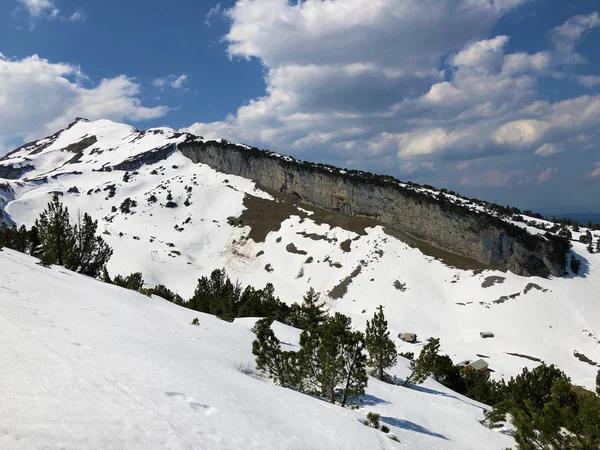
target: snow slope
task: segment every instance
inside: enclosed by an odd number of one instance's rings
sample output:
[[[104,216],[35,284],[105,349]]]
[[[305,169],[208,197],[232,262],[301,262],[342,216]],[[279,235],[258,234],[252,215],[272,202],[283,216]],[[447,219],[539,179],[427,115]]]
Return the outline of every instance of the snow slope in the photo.
[[[350,315],[360,329],[382,303],[392,332],[415,332],[423,342],[428,336],[441,337],[442,349],[456,362],[484,355],[497,378],[515,376],[525,367],[535,367],[541,361],[557,364],[577,384],[592,388],[598,368],[574,358],[574,350],[600,364],[600,253],[589,254],[583,244],[573,241],[573,253],[583,262],[580,274],[557,279],[528,278],[496,271],[473,272],[453,268],[386,234],[380,227],[366,229],[366,236],[314,221],[300,208],[283,221],[279,230],[270,232],[263,243],[248,239],[249,227],[232,227],[226,219],[239,216],[245,209],[245,195],[268,199],[272,196],[259,190],[251,180],[218,172],[204,164],[194,164],[177,150],[175,144],[195,137],[163,128],[140,132],[128,126],[105,121],[79,121],[58,135],[19,150],[0,163],[34,166],[19,179],[2,181],[10,188],[0,192],[0,201],[10,219],[30,227],[56,191],[72,213],[83,210],[99,221],[102,235],[115,251],[108,267],[111,274],[142,271],[147,285],[163,284],[188,299],[192,295],[198,278],[224,266],[232,278],[259,288],[271,282],[277,295],[287,302],[299,301],[310,286],[321,292],[332,310]],[[167,158],[130,172],[107,169],[154,148],[170,148]],[[549,222],[524,216],[527,223],[513,222],[537,234]],[[97,139],[72,163],[74,152],[65,149],[93,136]],[[482,205],[448,193],[450,199],[477,210],[486,210]],[[398,340],[398,350],[418,352],[421,344],[406,344]],[[128,199],[138,203],[129,213],[121,211],[120,206]],[[494,339],[480,339],[480,331],[493,331]],[[439,192],[419,187],[412,187],[437,196]],[[178,207],[168,209],[167,202],[173,201]]]
[[[511,437],[481,426],[482,405],[457,395],[431,380],[414,390],[390,385],[371,379],[360,410],[347,409],[277,386],[255,372],[251,348],[253,319],[242,319],[232,324],[176,306],[157,297],[150,298],[55,267],[43,268],[32,258],[6,249],[0,253],[0,413],[0,448],[5,449],[261,449],[502,449],[513,444]],[[381,432],[364,426],[361,421],[369,411],[377,411],[402,443],[394,442]],[[275,330],[293,345],[299,331],[280,325]],[[407,373],[403,363],[394,370],[400,377]],[[200,326],[191,326],[190,321],[199,316]]]

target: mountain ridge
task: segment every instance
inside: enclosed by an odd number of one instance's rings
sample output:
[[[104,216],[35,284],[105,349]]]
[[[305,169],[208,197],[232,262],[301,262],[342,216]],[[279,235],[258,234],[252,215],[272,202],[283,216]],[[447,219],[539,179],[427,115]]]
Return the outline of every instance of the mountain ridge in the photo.
[[[455,362],[473,358],[478,354],[488,355],[496,377],[515,376],[524,367],[534,367],[537,363],[510,354],[524,354],[563,367],[579,385],[592,386],[597,369],[575,358],[574,351],[600,363],[598,301],[600,253],[590,254],[579,239],[587,230],[573,230],[565,277],[527,277],[484,267],[465,267],[419,241],[398,235],[372,218],[337,213],[300,201],[298,197],[263,188],[253,180],[221,172],[184,156],[178,146],[187,140],[202,143],[210,141],[166,128],[139,131],[129,126],[108,121],[78,122],[52,139],[41,140],[2,161],[0,165],[32,166],[21,178],[0,180],[0,207],[6,221],[30,227],[55,193],[74,216],[80,210],[99,222],[98,231],[115,252],[107,267],[111,275],[141,272],[148,287],[162,284],[185,299],[192,297],[199,277],[209,275],[215,268],[225,268],[232,279],[260,288],[270,283],[284,303],[298,302],[311,286],[320,292],[328,307],[351,317],[359,330],[377,307],[383,304],[392,333],[413,332],[423,338],[440,336],[443,349]],[[422,195],[447,197],[469,208],[484,211],[532,235],[558,232],[553,223],[511,211],[504,211],[450,193],[413,185]],[[156,158],[156,149],[164,149],[164,159],[139,165],[142,157]],[[575,257],[582,263],[578,276],[572,272],[569,262]],[[482,340],[478,333],[489,330],[497,334],[495,339]],[[82,149],[76,145],[93,136],[97,141]],[[416,351],[420,345],[402,344],[401,351]],[[138,164],[130,170],[114,170],[121,164]],[[599,232],[593,231],[595,243]]]
[[[392,177],[371,174],[364,171],[341,169],[326,165],[304,162],[272,152],[223,141],[219,142],[165,128],[160,128],[141,131],[131,127],[127,130],[138,139],[143,139],[149,134],[169,134],[168,142],[129,156],[118,163],[108,162],[95,170],[114,170],[135,171],[145,164],[151,164],[165,159],[172,151],[179,150],[194,162],[204,163],[221,172],[237,175],[255,181],[260,186],[282,194],[294,196],[300,201],[338,213],[372,219],[413,239],[420,240],[440,250],[471,259],[485,267],[509,270],[519,275],[562,276],[566,269],[565,246],[556,239],[529,234],[523,228],[499,219],[492,213],[474,205],[458,195],[449,195],[408,182],[404,183]],[[34,168],[27,161],[29,157],[43,152],[66,131],[82,123],[90,123],[84,119],[78,118],[66,128],[47,138],[24,145],[0,159],[0,178],[11,179],[21,178]],[[75,155],[64,163],[64,167],[80,160],[83,150],[94,146],[97,137],[87,135],[62,150]],[[18,163],[9,163],[19,156],[24,160]]]

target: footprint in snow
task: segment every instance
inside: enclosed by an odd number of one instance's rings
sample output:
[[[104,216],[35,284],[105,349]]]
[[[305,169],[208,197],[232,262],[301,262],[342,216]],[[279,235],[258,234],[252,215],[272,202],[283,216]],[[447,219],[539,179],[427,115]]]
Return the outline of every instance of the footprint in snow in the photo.
[[[187,402],[192,409],[198,411],[203,411],[205,415],[211,415],[216,413],[216,409],[208,405],[196,402],[193,401],[193,397],[188,396],[182,393],[169,391],[164,394],[171,398],[177,397]]]

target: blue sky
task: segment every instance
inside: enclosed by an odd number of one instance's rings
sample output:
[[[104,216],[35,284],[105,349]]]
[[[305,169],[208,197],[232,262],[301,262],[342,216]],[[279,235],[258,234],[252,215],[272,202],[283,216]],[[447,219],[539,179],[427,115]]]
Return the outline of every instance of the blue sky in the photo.
[[[26,140],[50,134],[79,116],[125,121],[141,128],[164,125],[211,137],[230,139],[306,159],[389,174],[501,203],[551,213],[600,211],[600,6],[596,0],[559,1],[549,0],[307,0],[299,3],[282,0],[175,1],[5,0],[0,3],[0,153]]]

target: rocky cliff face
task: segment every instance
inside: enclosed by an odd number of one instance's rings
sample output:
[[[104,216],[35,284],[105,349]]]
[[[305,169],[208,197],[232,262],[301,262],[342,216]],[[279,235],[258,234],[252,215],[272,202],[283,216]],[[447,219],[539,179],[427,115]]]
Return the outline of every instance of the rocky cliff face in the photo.
[[[276,155],[227,143],[190,141],[178,145],[179,150],[193,161],[206,164],[221,172],[235,174],[252,180],[264,187],[294,196],[303,201],[325,209],[350,215],[370,217],[385,226],[394,229],[445,251],[472,259],[491,268],[506,269],[523,276],[564,276],[566,262],[564,242],[531,235],[524,230],[485,213],[475,212],[441,197],[437,198],[389,178],[354,172],[350,173],[328,167],[305,163]]]

